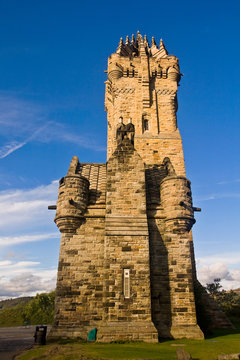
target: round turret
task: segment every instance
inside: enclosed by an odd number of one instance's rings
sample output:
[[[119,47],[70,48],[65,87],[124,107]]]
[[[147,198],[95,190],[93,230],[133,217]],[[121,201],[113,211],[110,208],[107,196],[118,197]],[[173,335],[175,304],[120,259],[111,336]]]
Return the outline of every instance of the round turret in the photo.
[[[118,54],[114,54],[109,58],[108,69],[108,79],[112,81],[114,79],[118,79],[122,77],[123,75],[123,71],[122,66],[117,63],[118,59],[119,59],[119,55]]]
[[[172,67],[168,68],[167,75],[168,73],[168,79],[172,81],[176,81],[179,82],[181,77],[179,73],[179,69],[178,71],[175,67],[171,66]]]
[[[180,176],[166,176],[162,181],[160,185],[161,201],[162,206],[163,206],[166,218],[165,222],[168,230],[181,232],[190,231],[191,227],[195,223],[193,207],[192,206],[192,201],[190,181],[184,177]]]
[[[61,179],[59,183],[59,194],[57,203],[56,216],[54,220],[58,227],[61,232],[75,232],[76,230],[81,224],[83,220],[83,216],[86,209],[88,203],[89,181],[81,175],[76,174],[74,175],[68,175]]]

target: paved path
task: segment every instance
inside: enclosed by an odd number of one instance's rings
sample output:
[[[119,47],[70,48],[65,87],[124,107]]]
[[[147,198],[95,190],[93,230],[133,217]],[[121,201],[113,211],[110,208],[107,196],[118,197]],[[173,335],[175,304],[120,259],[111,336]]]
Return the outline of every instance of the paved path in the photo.
[[[22,350],[30,348],[34,344],[34,340],[33,336],[35,331],[36,326],[30,326],[24,327],[20,326],[17,327],[0,328],[0,360],[12,360],[16,354],[17,354]],[[50,327],[49,325],[48,331]]]

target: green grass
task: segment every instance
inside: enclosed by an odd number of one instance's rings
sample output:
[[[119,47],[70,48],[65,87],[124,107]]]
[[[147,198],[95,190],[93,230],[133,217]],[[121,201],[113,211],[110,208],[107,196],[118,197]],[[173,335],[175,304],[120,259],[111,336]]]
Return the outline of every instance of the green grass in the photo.
[[[219,354],[227,354],[240,352],[240,334],[238,329],[229,334],[225,331],[220,331],[210,338],[203,340],[189,340],[185,339],[177,340],[170,340],[155,344],[140,343],[108,344],[79,342],[66,344],[54,343],[44,346],[35,348],[17,357],[18,360],[45,360],[49,359],[54,360],[77,360],[86,358],[91,359],[102,359],[131,360],[135,359],[142,360],[172,360],[176,359],[176,349],[181,346],[185,350],[190,353],[193,359],[206,360],[216,360]]]

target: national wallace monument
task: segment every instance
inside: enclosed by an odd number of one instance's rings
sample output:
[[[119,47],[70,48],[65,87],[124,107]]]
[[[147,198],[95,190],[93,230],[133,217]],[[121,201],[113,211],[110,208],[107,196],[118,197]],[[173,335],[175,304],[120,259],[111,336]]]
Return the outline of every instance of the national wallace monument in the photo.
[[[194,287],[197,281],[191,228],[195,222],[192,201],[190,181],[186,178],[182,142],[177,123],[177,90],[181,75],[177,57],[168,53],[161,39],[159,48],[152,37],[151,47],[145,35],[144,39],[138,32],[136,39],[132,36],[131,40],[127,37],[125,43],[121,39],[116,52],[109,57],[108,63],[105,102],[108,126],[107,151],[107,163],[81,163],[77,156],[73,156],[67,175],[60,180],[55,221],[61,233],[61,238],[55,308],[55,321],[49,337],[79,337],[86,339],[91,329],[97,328],[97,341],[106,342],[121,340],[139,340],[149,342],[157,342],[159,338],[184,338],[203,339],[203,333],[197,323]],[[215,327],[229,327],[232,325],[205,292],[206,310]]]

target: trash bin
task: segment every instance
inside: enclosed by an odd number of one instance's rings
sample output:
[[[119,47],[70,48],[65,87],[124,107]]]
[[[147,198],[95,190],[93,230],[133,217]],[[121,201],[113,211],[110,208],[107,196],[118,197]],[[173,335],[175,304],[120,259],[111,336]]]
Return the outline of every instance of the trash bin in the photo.
[[[46,343],[47,326],[40,325],[42,326],[36,326],[36,330],[34,336],[35,340],[35,344],[38,345],[45,345]]]

